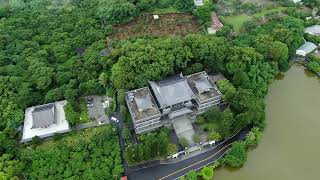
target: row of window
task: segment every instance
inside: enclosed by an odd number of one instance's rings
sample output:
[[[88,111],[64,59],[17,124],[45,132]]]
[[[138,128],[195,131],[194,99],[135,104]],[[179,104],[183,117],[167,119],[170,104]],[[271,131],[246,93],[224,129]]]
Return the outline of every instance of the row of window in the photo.
[[[156,124],[160,122],[159,120],[149,120],[151,121],[147,121],[142,123],[137,124],[136,127],[137,128],[148,126],[150,126],[154,124]]]

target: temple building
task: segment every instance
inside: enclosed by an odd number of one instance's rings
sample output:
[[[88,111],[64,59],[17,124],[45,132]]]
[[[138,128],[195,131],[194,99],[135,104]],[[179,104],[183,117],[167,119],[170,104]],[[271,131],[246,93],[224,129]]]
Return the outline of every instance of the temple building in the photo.
[[[127,92],[125,96],[128,108],[131,115],[136,133],[139,134],[152,131],[162,126],[170,124],[177,118],[181,116],[185,116],[193,118],[198,114],[200,114],[206,111],[211,107],[220,103],[222,95],[213,81],[209,78],[207,73],[205,71],[197,73],[185,77],[182,73],[177,75],[173,76],[157,81],[149,81],[150,87],[145,87]]]
[[[25,117],[23,130],[23,134],[21,142],[25,142],[30,141],[35,137],[43,138],[51,136],[58,133],[62,133],[69,132],[70,128],[65,116],[64,109],[64,105],[68,102],[64,101],[52,103],[31,107],[26,109],[25,113]]]

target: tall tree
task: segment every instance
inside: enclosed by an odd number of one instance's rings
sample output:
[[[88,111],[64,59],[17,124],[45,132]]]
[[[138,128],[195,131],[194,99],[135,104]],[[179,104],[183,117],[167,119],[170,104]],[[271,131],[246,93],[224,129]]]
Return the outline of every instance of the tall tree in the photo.
[[[99,82],[105,89],[106,87],[109,82],[109,77],[107,73],[104,72],[100,74],[99,77]]]
[[[204,166],[200,172],[200,174],[203,180],[212,180],[214,175],[214,171],[212,167],[210,166],[205,166],[205,168]]]
[[[247,158],[246,146],[245,145],[243,142],[237,142],[232,145],[232,146],[228,151],[225,156],[224,160],[228,166],[229,165],[231,167],[238,168],[242,166],[246,162]]]
[[[105,24],[110,23],[114,23],[116,24],[128,22],[133,19],[137,12],[136,6],[130,2],[126,0],[104,0],[100,1],[99,6],[97,11],[97,15],[100,19],[104,21]]]

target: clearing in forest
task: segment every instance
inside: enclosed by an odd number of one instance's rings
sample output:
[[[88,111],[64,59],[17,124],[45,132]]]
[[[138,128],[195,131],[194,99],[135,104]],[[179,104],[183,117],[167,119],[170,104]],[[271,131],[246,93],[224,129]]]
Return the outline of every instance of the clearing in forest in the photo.
[[[235,32],[239,33],[241,28],[244,23],[253,19],[254,18],[259,18],[264,16],[269,13],[279,13],[285,10],[286,8],[287,7],[283,7],[279,6],[279,7],[270,8],[268,9],[264,9],[256,13],[251,15],[245,14],[244,13],[230,16],[225,16],[224,19],[226,22],[232,25],[233,25]]]
[[[142,35],[149,34],[147,35],[168,36],[183,36],[190,33],[194,33],[200,31],[201,28],[196,19],[196,17],[191,14],[185,13],[173,13],[171,14],[158,14],[159,19],[154,19],[153,14],[144,14],[127,24],[121,25],[117,25],[113,27],[113,31],[112,38],[115,39],[124,39],[132,37],[136,37]]]

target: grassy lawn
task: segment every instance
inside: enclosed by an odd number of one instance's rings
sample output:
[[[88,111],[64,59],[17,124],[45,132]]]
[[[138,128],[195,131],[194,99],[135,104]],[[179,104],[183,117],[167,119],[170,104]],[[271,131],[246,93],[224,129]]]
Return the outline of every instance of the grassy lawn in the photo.
[[[150,13],[156,14],[160,14],[175,13],[179,13],[179,11],[175,8],[171,6],[167,8],[156,8],[151,12]]]
[[[85,99],[81,99],[79,102],[80,116],[79,124],[86,123],[90,121],[89,117],[88,116],[87,105]]]
[[[242,15],[228,16],[224,17],[225,21],[230,24],[233,25],[235,32],[239,32],[244,22],[249,21],[253,18],[252,17],[248,15],[244,14],[240,14]]]
[[[239,33],[242,26],[244,22],[252,20],[254,17],[257,18],[262,17],[269,13],[278,12],[280,12],[286,9],[286,7],[280,7],[282,6],[270,9],[265,9],[259,12],[252,15],[242,14],[230,16],[225,16],[224,19],[226,22],[232,25],[233,25],[235,32]]]
[[[282,6],[270,9],[265,9],[260,12],[257,13],[252,16],[259,18],[257,17],[260,17],[267,15],[265,14],[277,12],[281,12],[286,9],[288,8],[286,7],[280,7]]]

